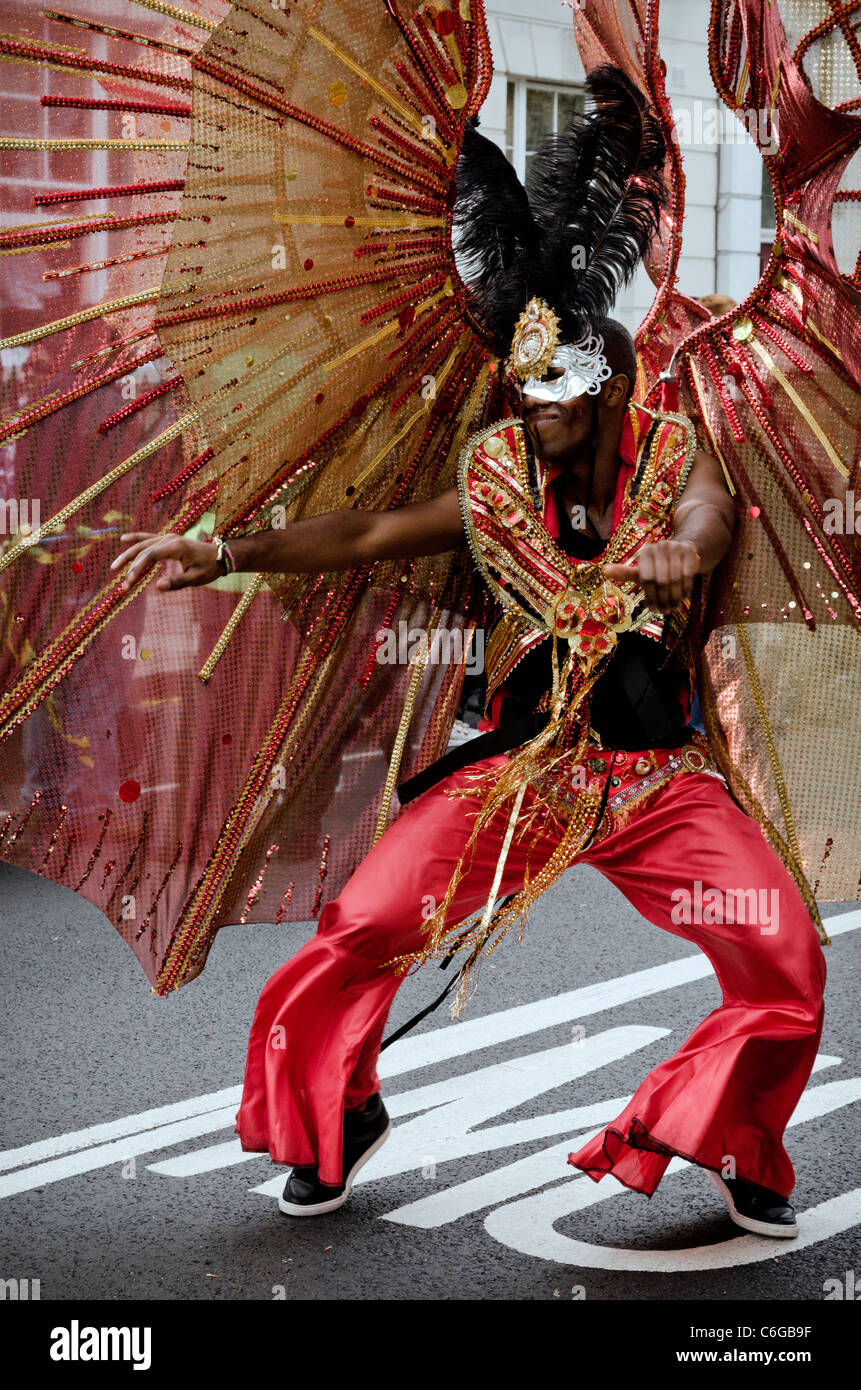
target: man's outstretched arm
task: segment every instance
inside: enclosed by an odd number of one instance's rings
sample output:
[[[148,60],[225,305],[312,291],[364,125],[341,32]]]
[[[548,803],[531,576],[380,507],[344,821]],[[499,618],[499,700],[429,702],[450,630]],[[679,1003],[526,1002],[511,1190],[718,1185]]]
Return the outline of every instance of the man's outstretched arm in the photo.
[[[459,545],[463,538],[463,525],[457,490],[451,487],[432,500],[382,512],[345,509],[299,520],[279,530],[269,530],[230,539],[229,548],[239,571],[266,573],[316,573],[352,569],[369,562],[442,553]],[[164,591],[207,584],[223,576],[216,558],[217,548],[212,542],[194,541],[179,536],[129,532],[120,538],[128,546],[112,561],[112,570],[129,565],[122,584],[128,589],[150,565],[168,560],[179,560],[182,569],[173,575],[163,575],[155,586]]]
[[[668,539],[644,546],[637,558],[637,566],[607,565],[604,572],[611,581],[637,580],[643,589],[648,606],[669,613],[678,608],[683,600],[691,596],[696,575],[711,572],[729,551],[736,524],[736,511],[717,459],[698,449],[688,479],[675,509],[673,535]]]

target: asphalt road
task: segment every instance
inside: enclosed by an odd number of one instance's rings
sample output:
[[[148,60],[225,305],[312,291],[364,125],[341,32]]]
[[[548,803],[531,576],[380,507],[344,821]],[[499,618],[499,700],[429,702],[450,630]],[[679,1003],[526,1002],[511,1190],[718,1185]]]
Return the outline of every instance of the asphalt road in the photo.
[[[773,1242],[736,1232],[703,1173],[687,1165],[667,1174],[651,1202],[609,1180],[596,1185],[566,1165],[565,1153],[618,1112],[648,1069],[674,1049],[719,999],[716,979],[696,949],[647,923],[592,869],[576,867],[536,905],[523,946],[509,940],[485,965],[477,994],[462,1021],[452,1024],[443,1008],[386,1054],[384,1093],[396,1127],[340,1212],[303,1222],[280,1215],[274,1198],[285,1174],[264,1156],[240,1156],[233,1129],[248,1028],[263,981],[313,932],[306,926],[239,926],[222,930],[203,976],[164,1002],[153,996],[136,962],[97,910],[71,891],[0,864],[5,1006],[2,1114],[0,1278],[38,1280],[41,1300],[377,1300],[822,1300],[856,1268],[861,1192],[854,1190],[861,1069],[851,984],[861,942],[861,910],[831,905],[826,915],[843,914],[829,959],[828,1014],[819,1063],[786,1140],[796,1169],[802,1236],[795,1242]],[[401,987],[390,1022],[392,1030],[437,993],[445,976],[429,967]]]

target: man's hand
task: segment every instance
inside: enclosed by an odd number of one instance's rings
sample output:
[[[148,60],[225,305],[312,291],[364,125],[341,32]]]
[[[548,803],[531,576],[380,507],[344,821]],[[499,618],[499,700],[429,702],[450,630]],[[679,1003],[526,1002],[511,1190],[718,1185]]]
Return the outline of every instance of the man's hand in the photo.
[[[113,571],[129,563],[129,568],[122,581],[122,588],[129,589],[150,565],[169,560],[180,561],[181,571],[171,576],[163,575],[156,581],[156,589],[173,590],[208,584],[224,576],[217,560],[217,545],[208,542],[194,541],[174,534],[126,533],[120,537],[121,541],[130,543],[112,562],[110,567]]]
[[[692,595],[695,577],[700,570],[700,557],[696,547],[691,541],[672,538],[645,545],[637,556],[637,564],[633,566],[610,564],[603,567],[606,578],[616,583],[633,581],[643,589],[648,606],[665,613],[672,613],[680,607],[683,601]]]
[[[695,575],[710,573],[725,556],[731,544],[736,522],[735,505],[727,488],[720,465],[714,457],[697,449],[688,479],[675,507],[673,536],[645,546],[638,554],[635,566],[605,565],[604,574],[613,582],[634,581],[643,589],[648,606],[666,613],[675,612],[684,600],[692,596]]]

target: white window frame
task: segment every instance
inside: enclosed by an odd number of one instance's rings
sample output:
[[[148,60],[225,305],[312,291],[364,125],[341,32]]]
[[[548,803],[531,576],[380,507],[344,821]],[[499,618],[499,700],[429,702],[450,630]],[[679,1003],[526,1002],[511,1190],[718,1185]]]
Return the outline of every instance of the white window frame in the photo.
[[[514,105],[512,127],[511,161],[521,182],[525,180],[526,140],[526,113],[528,89],[547,91],[557,94],[567,93],[585,95],[582,84],[549,83],[529,78],[506,75],[506,83],[514,86]],[[507,140],[508,85],[506,85],[505,106],[506,124],[504,132],[504,147],[507,154],[509,148]]]

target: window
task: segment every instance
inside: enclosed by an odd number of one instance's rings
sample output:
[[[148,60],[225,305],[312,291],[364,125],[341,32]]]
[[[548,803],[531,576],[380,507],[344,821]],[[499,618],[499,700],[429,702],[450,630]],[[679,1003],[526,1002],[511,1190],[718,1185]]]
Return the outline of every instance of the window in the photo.
[[[574,111],[583,112],[585,103],[584,91],[569,86],[557,88],[520,79],[509,79],[507,84],[506,105],[505,153],[514,166],[522,182],[528,174],[533,156],[547,135],[564,128]]]

